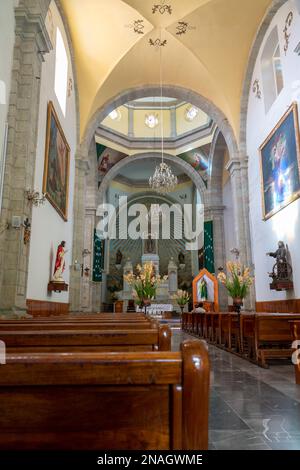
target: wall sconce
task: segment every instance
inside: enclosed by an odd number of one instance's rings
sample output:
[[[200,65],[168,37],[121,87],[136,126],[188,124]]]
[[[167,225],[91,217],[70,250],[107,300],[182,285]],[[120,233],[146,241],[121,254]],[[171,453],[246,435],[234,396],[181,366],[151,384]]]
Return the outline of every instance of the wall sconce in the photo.
[[[23,238],[24,245],[27,245],[29,243],[31,235],[31,223],[30,223],[28,218],[26,218],[23,224],[24,229],[24,233]]]
[[[25,195],[28,201],[33,205],[37,207],[43,205],[45,205],[44,204],[46,200],[45,194],[41,194],[37,191],[28,189],[25,191]]]
[[[78,260],[75,260],[73,266],[74,270],[76,271],[80,271],[81,269],[81,262],[80,264]]]

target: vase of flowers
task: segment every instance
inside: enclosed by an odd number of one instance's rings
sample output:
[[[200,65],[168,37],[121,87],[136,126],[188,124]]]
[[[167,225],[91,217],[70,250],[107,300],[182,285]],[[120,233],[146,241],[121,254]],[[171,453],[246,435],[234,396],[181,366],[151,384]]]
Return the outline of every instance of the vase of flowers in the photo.
[[[130,273],[124,276],[125,281],[133,288],[133,295],[136,299],[136,303],[138,303],[145,308],[145,314],[147,308],[151,303],[152,300],[155,299],[157,289],[161,282],[167,280],[168,276],[161,277],[161,276],[156,274],[154,264],[151,262],[147,262],[142,266],[138,264],[136,268],[137,274]]]
[[[228,292],[229,296],[231,296],[233,300],[234,309],[239,313],[243,304],[243,299],[248,295],[250,287],[253,283],[253,278],[250,274],[250,268],[245,266],[238,262],[227,262],[227,276],[224,272],[218,273],[218,279],[226,288]]]
[[[181,310],[181,313],[182,315],[185,305],[187,305],[190,299],[190,296],[188,292],[184,290],[178,290],[176,294],[175,293],[174,298],[179,306]]]

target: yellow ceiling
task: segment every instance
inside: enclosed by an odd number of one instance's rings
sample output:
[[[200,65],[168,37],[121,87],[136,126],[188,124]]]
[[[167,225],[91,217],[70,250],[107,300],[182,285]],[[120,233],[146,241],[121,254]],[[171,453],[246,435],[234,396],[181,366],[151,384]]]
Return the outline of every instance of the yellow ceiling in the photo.
[[[163,80],[165,84],[181,86],[192,90],[213,101],[223,112],[229,120],[238,136],[240,101],[244,75],[251,46],[260,23],[272,0],[103,0],[61,0],[69,24],[74,47],[78,81],[81,120],[80,127],[82,136],[92,115],[108,101],[123,91],[133,87],[159,83],[159,52],[149,45],[149,39],[163,38],[167,40],[166,46],[162,49],[163,59]],[[153,4],[171,5],[173,14],[156,12],[152,13]],[[180,36],[176,34],[178,21],[186,21],[191,27],[186,33]],[[144,34],[136,34],[131,26],[135,20],[144,20]]]

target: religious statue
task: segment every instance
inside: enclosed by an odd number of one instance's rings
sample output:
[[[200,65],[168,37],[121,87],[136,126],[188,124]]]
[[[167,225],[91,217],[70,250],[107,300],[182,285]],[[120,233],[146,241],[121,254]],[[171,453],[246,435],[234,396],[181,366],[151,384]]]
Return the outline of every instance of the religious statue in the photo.
[[[185,263],[185,256],[181,251],[178,256],[178,260],[180,265],[186,264]]]
[[[123,256],[121,251],[120,250],[119,248],[116,254],[116,265],[121,265]]]
[[[291,265],[288,261],[288,249],[282,241],[278,241],[278,249],[274,252],[268,252],[267,255],[277,259],[273,268],[272,273],[269,274],[273,281],[271,287],[271,289],[273,284],[276,290],[284,290],[284,286],[283,288],[278,287],[278,283],[287,283],[291,286],[292,275],[292,269]],[[293,288],[289,287],[287,288]]]
[[[149,234],[147,240],[145,242],[145,253],[150,254],[154,254],[156,253],[155,240],[152,239],[151,234]]]
[[[56,256],[55,267],[53,277],[53,281],[56,282],[60,282],[64,283],[64,278],[63,280],[62,275],[65,269],[65,255],[67,252],[67,250],[65,250],[65,246],[66,242],[62,241],[58,247]]]
[[[205,279],[206,278],[202,278],[202,281],[201,279],[199,289],[200,299],[203,300],[208,300],[208,292],[207,283]]]

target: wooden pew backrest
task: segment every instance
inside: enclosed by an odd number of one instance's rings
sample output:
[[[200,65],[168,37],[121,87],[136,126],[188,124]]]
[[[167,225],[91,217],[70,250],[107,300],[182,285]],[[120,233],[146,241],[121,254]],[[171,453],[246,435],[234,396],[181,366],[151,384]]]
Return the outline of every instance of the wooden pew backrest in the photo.
[[[183,450],[206,450],[208,445],[209,362],[206,344],[197,340],[184,342],[180,353],[113,353],[29,354],[7,355],[7,365],[0,367],[0,449],[15,450],[29,449],[82,450],[121,449],[156,450],[166,449]]]

